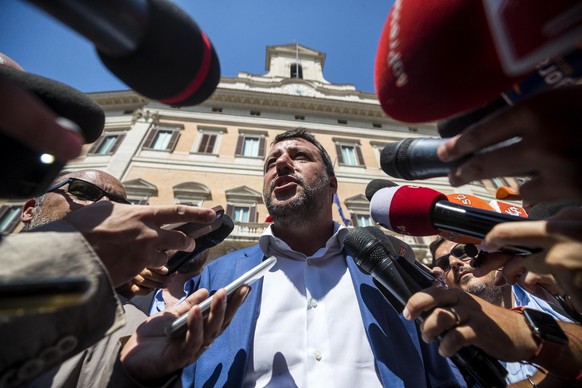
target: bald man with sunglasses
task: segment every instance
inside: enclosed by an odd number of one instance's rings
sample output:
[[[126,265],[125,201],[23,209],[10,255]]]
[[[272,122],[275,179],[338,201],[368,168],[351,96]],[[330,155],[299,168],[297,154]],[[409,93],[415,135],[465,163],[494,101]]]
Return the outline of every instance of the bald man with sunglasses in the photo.
[[[181,368],[195,360],[222,330],[227,325],[243,297],[242,290],[232,301],[213,304],[211,316],[205,323],[196,311],[191,311],[195,318],[185,339],[169,339],[163,330],[173,319],[189,310],[208,295],[205,289],[196,295],[191,295],[182,306],[174,306],[166,316],[159,314],[144,323],[148,317],[122,297],[118,296],[125,311],[125,326],[110,334],[93,346],[38,377],[31,383],[30,387],[93,386],[106,386],[152,384],[168,385],[176,382]],[[25,230],[33,232],[57,220],[67,219],[82,211],[87,211],[103,204],[118,205],[129,205],[124,187],[119,180],[107,173],[97,170],[81,170],[60,176],[42,196],[29,200],[24,204],[21,219],[25,224]],[[127,245],[118,251],[116,260],[122,264],[126,259],[125,252],[133,242],[127,240]],[[112,269],[108,268],[111,279],[122,279]],[[95,305],[94,312],[98,320],[99,306]],[[140,209],[144,206],[135,206],[126,210]],[[83,222],[91,223],[90,217]]]

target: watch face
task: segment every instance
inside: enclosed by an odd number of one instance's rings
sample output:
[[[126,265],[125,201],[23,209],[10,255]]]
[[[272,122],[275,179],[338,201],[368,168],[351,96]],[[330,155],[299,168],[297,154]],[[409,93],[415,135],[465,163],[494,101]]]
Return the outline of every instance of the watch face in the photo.
[[[548,341],[565,344],[568,343],[568,339],[554,318],[549,314],[536,310],[527,308],[523,310],[523,314],[527,322],[533,333],[537,335],[541,338]]]

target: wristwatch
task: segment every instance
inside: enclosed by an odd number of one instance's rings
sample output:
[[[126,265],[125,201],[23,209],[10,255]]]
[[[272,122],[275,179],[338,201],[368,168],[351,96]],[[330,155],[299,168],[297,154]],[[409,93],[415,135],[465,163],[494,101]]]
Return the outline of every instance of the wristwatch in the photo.
[[[545,365],[558,359],[567,346],[568,338],[556,321],[550,314],[538,310],[521,307],[517,311],[522,313],[537,343],[537,348],[533,356],[527,362],[540,365]]]
[[[568,338],[556,321],[553,316],[544,312],[538,310],[527,308],[523,308],[522,313],[526,321],[534,336],[542,342],[547,341],[563,345],[568,343]]]

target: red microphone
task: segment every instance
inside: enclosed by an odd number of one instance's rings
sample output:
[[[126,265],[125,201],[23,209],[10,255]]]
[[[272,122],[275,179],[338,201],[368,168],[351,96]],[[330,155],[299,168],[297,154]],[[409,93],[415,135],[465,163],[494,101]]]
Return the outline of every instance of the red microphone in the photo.
[[[492,31],[482,1],[446,0],[434,0],[429,2],[420,0],[396,0],[381,34],[376,56],[375,69],[375,86],[377,95],[384,112],[395,119],[407,122],[423,122],[443,119],[471,110],[495,100],[504,92],[520,81],[532,71],[537,63],[522,67],[509,75],[502,64],[506,51],[501,51],[498,27]],[[571,2],[556,4],[545,1],[543,7],[536,2],[518,2],[523,15],[519,18],[503,18],[504,26],[512,27],[511,33],[519,30],[519,26],[527,25],[527,30],[543,30],[544,22],[550,20],[548,15],[556,16],[562,11],[576,6]],[[537,37],[526,34],[503,35],[511,43],[520,39],[519,47],[525,47],[534,52],[537,45],[546,43]],[[556,33],[555,38],[562,44],[554,46],[553,51],[545,51],[548,58],[574,49],[570,35]],[[568,28],[568,33],[578,34],[578,43],[580,39],[580,21],[568,21],[579,28]],[[497,34],[494,39],[491,31]]]
[[[429,236],[447,232],[482,240],[485,236],[495,225],[504,222],[523,221],[527,219],[472,207],[450,202],[444,194],[429,188],[414,186],[398,186],[379,189],[373,196],[370,202],[370,214],[375,221],[384,227],[398,233],[413,236]],[[531,253],[536,250],[525,247],[506,247],[515,252],[524,253]]]

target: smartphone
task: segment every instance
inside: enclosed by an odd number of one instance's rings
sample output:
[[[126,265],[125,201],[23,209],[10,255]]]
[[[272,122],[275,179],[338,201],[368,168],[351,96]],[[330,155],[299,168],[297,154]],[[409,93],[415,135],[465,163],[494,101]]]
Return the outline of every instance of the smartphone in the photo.
[[[95,290],[97,279],[92,276],[60,276],[49,278],[36,278],[0,277],[0,317],[14,316],[52,312],[56,310],[85,302],[92,294]]]
[[[260,278],[265,275],[265,273],[275,265],[277,261],[276,257],[272,256],[263,261],[258,265],[245,273],[225,287],[227,293],[227,297],[243,285],[249,285]],[[188,312],[171,323],[166,329],[167,336],[172,337],[177,337],[186,332],[187,326]],[[212,295],[199,304],[199,306],[202,312],[203,316],[207,316],[214,297],[214,295]]]
[[[167,261],[166,266],[168,269],[168,276],[172,274],[185,264],[192,260],[195,257],[205,251],[221,243],[234,229],[234,223],[228,215],[222,213],[222,223],[217,229],[209,233],[195,239],[196,246],[192,252],[180,251],[175,252]]]
[[[162,226],[162,229],[171,230],[178,230],[183,232],[189,236],[195,239],[214,231],[218,229],[221,225],[223,220],[224,210],[222,206],[218,205],[212,208],[216,213],[216,217],[214,221],[210,224],[194,222],[185,222],[179,223],[169,224]],[[211,230],[206,229],[210,226]]]

